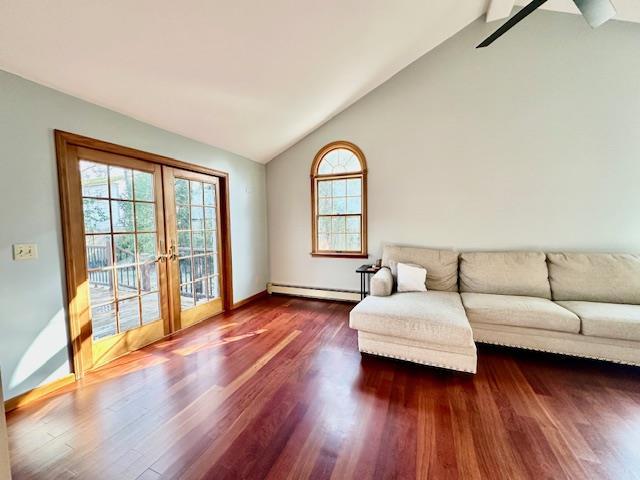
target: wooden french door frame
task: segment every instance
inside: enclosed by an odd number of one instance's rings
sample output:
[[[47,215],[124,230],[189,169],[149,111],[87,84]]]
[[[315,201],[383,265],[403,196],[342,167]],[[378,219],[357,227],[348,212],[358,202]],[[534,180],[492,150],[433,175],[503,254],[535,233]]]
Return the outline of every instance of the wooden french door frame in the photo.
[[[190,258],[194,260],[191,268],[195,268],[195,258],[206,258],[207,255],[195,255],[195,247],[193,243],[196,234],[190,224],[188,230],[179,232],[176,198],[176,180],[183,180],[189,183],[209,184],[213,187],[214,201],[205,208],[204,204],[201,200],[203,210],[213,210],[215,221],[215,253],[215,265],[222,265],[221,251],[216,245],[221,245],[221,238],[217,211],[220,212],[219,178],[196,172],[164,166],[163,171],[164,190],[167,208],[165,220],[167,228],[167,240],[173,250],[178,252],[174,261],[169,262],[170,279],[169,286],[169,296],[173,322],[173,331],[177,331],[191,326],[219,313],[223,308],[221,299],[216,298],[202,305],[194,305],[184,310],[181,300],[181,273],[179,269],[179,263]],[[190,254],[183,258],[180,252],[179,234],[189,232]],[[213,278],[210,271],[206,274],[207,282],[215,278],[217,284],[222,277],[217,273]],[[200,233],[204,233],[203,241],[206,245],[206,231],[212,232],[211,225],[208,230],[205,225]],[[188,205],[193,209],[191,198]],[[206,214],[202,217],[206,220]]]
[[[82,217],[82,207],[77,198],[80,179],[76,161],[78,148],[87,148],[113,154],[120,155],[156,164],[213,176],[217,178],[219,183],[220,251],[220,271],[222,275],[221,293],[222,297],[223,311],[231,311],[233,304],[232,267],[231,244],[229,188],[229,175],[225,172],[191,164],[172,158],[110,143],[63,131],[54,130],[57,160],[62,230],[64,249],[69,330],[73,358],[74,372],[78,380],[93,367],[92,351],[85,345],[91,345],[92,339],[91,325],[82,321],[89,307],[88,301],[86,260],[84,255],[79,256],[74,254],[77,250],[76,239],[84,237],[84,226],[73,220]]]

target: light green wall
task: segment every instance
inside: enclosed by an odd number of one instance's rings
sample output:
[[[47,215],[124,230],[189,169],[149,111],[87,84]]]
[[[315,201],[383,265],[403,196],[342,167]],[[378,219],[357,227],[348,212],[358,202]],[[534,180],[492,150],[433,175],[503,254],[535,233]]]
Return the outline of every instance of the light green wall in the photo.
[[[309,255],[311,240],[309,193],[309,169],[315,154],[324,145],[335,140],[351,140],[365,152],[369,170],[369,244],[372,261],[380,256],[383,242],[463,249],[520,249],[640,251],[640,24],[612,21],[593,31],[580,16],[538,11],[488,48],[476,51],[475,46],[497,27],[480,18],[267,164],[271,281],[291,285],[357,289],[359,280],[354,271],[363,260],[313,258]]]
[[[59,129],[171,157],[228,172],[230,181],[234,300],[238,301],[264,290],[268,277],[265,174],[265,166],[239,156],[160,129],[4,72],[0,71],[0,213],[0,356],[5,397],[10,398],[46,382],[52,381],[70,372],[66,325],[64,288],[64,271],[53,129]],[[12,260],[12,243],[38,243],[39,256],[37,260],[17,262]]]

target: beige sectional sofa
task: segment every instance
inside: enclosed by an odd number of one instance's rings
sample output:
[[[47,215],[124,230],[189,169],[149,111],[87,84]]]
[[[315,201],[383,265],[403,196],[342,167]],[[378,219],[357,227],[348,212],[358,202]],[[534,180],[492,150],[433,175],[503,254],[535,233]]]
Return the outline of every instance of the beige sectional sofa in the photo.
[[[475,341],[599,359],[640,366],[640,255],[524,252],[459,252],[400,246],[385,246],[383,253],[383,269],[372,277],[370,289],[372,294],[357,305],[350,314],[350,326],[358,331],[359,350],[364,352],[474,373],[476,369]],[[394,288],[397,262],[417,264],[427,269],[427,292],[396,293]]]

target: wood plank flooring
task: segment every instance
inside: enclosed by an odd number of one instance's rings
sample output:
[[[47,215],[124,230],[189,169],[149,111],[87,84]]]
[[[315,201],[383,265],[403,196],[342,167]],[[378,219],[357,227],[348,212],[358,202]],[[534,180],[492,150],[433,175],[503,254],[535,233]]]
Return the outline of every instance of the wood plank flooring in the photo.
[[[550,355],[480,346],[477,376],[473,376],[358,354],[355,332],[348,328],[349,304],[278,297],[270,297],[219,317],[119,360],[46,399],[10,413],[8,420],[14,477],[18,479],[265,479],[408,479],[489,478],[493,479],[548,478],[640,479],[640,369]]]

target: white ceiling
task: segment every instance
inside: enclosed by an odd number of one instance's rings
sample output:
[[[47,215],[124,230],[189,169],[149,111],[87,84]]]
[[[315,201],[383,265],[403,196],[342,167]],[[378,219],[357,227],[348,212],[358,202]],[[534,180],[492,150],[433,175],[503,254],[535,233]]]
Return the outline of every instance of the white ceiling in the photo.
[[[486,12],[488,0],[266,0],[0,0],[0,68],[157,126],[265,163],[409,64]],[[616,0],[636,7],[633,13],[640,14],[638,0]]]
[[[615,19],[619,20],[636,22],[640,23],[640,0],[611,0],[615,7],[617,12]],[[573,1],[574,0],[550,0],[540,8],[561,12],[579,14],[579,12]],[[517,0],[515,5],[525,5],[532,0]]]

